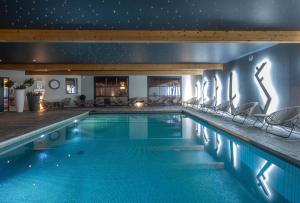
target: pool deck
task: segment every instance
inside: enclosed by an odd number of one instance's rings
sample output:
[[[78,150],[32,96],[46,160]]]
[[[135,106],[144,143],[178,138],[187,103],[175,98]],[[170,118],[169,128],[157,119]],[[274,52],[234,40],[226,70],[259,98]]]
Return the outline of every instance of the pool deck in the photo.
[[[97,113],[148,113],[155,112],[159,113],[166,112],[171,112],[176,113],[185,112],[198,118],[236,137],[262,149],[300,167],[300,137],[296,136],[286,139],[270,134],[259,128],[252,127],[251,124],[242,125],[238,123],[232,122],[230,118],[225,119],[215,115],[201,112],[191,108],[171,107],[145,107],[140,109],[127,107],[113,107],[109,108],[72,108],[63,110],[44,112],[38,112],[34,113],[30,112],[19,113],[13,112],[0,113],[0,143],[39,129],[65,120],[77,116],[86,112]]]
[[[250,121],[244,124],[245,125],[232,121],[230,117],[222,118],[214,114],[206,113],[201,112],[191,108],[185,108],[183,111],[204,121],[213,126],[222,130],[231,135],[236,137],[246,142],[264,150],[281,158],[299,167],[300,167],[300,136],[296,136],[294,135],[289,138],[282,138],[278,136],[268,133],[263,129],[252,126],[253,122]]]
[[[25,112],[21,113],[13,112],[6,112],[0,114],[0,142],[1,142],[32,132],[48,126],[65,120],[79,115],[86,111],[80,110],[76,111],[64,110],[59,111],[39,112]]]

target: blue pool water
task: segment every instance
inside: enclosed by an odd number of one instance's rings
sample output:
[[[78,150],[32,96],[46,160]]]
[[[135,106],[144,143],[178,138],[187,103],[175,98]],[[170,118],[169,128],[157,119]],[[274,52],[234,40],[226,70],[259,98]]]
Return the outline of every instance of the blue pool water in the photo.
[[[122,114],[120,115],[92,115],[77,122],[58,129],[47,135],[40,135],[33,141],[1,155],[0,164],[0,202],[127,202],[223,202],[300,202],[300,169],[256,148],[232,137],[200,121],[186,115],[178,114]]]

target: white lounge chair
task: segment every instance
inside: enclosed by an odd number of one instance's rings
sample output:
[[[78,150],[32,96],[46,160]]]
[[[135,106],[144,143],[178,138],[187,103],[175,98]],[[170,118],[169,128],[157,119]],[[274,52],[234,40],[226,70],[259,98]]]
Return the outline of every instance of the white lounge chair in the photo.
[[[299,124],[300,120],[300,106],[294,106],[296,107],[291,107],[277,111],[269,115],[265,118],[265,121],[267,125],[266,132],[271,133],[278,136],[286,138],[290,137],[293,132],[294,132],[296,128],[300,128]],[[277,133],[277,134],[273,132],[269,131],[268,132],[269,127],[274,127],[272,126],[276,126],[280,127],[289,132],[288,136],[284,136]]]

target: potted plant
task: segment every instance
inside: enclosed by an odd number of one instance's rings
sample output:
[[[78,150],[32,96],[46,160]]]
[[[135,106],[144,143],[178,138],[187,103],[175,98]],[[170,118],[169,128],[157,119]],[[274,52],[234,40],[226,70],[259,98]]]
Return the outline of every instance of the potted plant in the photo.
[[[32,111],[37,111],[41,108],[39,108],[40,100],[40,96],[43,95],[39,92],[33,92],[31,91],[26,93],[28,104],[29,110]]]
[[[81,106],[84,106],[86,97],[86,95],[80,95],[79,98],[81,102]]]
[[[34,79],[32,78],[28,79],[26,79],[23,84],[16,86],[15,86],[14,90],[15,88],[16,98],[16,104],[17,112],[23,112],[24,110],[25,95],[25,91],[27,87],[31,87],[34,83]]]

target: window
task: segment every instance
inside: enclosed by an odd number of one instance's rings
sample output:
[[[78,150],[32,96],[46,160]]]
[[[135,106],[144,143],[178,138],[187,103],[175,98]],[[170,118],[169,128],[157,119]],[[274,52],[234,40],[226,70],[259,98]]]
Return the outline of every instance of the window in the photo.
[[[152,103],[158,103],[155,101],[166,104],[171,105],[176,104],[176,105],[180,103],[181,97],[181,77],[171,76],[148,76],[148,99],[152,101],[154,102]]]
[[[78,83],[77,78],[66,78],[66,93],[69,94],[77,94],[78,92]]]

